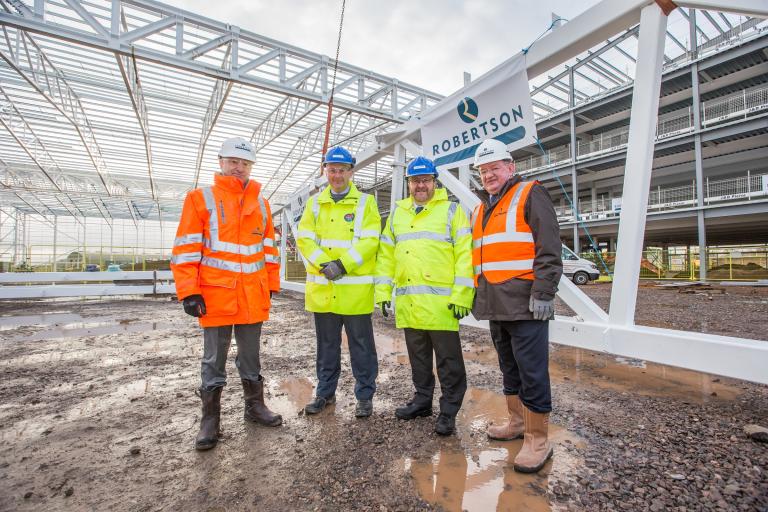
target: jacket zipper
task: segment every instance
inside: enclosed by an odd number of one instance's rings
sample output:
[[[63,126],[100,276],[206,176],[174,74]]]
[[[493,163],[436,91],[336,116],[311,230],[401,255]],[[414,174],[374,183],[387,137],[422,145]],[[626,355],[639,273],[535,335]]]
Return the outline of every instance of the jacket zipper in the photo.
[[[223,200],[220,200],[220,207],[222,222],[222,224],[225,224],[226,222],[225,210],[224,209]]]

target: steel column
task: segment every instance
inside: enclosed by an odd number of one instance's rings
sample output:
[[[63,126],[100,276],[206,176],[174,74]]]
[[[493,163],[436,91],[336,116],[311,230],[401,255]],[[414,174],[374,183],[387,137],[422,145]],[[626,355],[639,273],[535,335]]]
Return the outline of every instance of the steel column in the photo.
[[[667,18],[656,3],[643,7],[641,14],[638,54],[632,104],[623,191],[622,208],[620,216],[615,272],[613,289],[622,291],[611,295],[609,319],[612,324],[634,325],[634,319],[641,257],[643,246],[654,147],[653,143],[656,129]]]

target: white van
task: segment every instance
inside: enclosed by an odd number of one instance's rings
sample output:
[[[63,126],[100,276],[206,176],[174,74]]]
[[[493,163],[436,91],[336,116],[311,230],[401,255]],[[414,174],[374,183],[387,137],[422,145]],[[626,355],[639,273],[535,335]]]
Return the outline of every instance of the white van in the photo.
[[[566,246],[562,244],[562,251],[563,273],[572,280],[575,284],[580,285],[586,284],[591,280],[599,279],[600,273],[595,263],[578,256]]]

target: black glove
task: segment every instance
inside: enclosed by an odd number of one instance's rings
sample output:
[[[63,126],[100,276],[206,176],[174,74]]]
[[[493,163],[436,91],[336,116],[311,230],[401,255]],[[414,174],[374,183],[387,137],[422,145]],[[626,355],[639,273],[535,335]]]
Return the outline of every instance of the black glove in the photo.
[[[452,310],[455,318],[459,320],[469,315],[471,311],[469,308],[451,303],[447,307]]]
[[[388,317],[389,316],[388,309],[391,305],[391,301],[383,301],[379,303],[378,304],[381,310],[384,317]]]
[[[195,295],[191,295],[183,299],[183,305],[185,313],[194,317],[200,317],[206,315],[206,307],[205,302],[202,295],[197,294]]]
[[[340,278],[347,273],[340,259],[337,259],[329,262],[325,262],[320,264],[321,272],[328,280],[334,281]]]

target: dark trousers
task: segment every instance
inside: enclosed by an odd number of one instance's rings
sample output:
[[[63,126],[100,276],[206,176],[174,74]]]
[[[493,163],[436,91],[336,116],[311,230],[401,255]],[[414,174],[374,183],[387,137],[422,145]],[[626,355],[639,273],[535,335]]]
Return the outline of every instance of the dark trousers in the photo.
[[[260,338],[262,323],[254,323],[204,328],[204,348],[201,366],[201,388],[205,391],[210,391],[226,385],[226,362],[231,342],[233,326],[238,350],[235,362],[241,379],[258,381],[260,377]]]
[[[490,320],[489,324],[492,339],[498,355],[499,365],[503,375],[503,394],[508,395],[518,395],[523,404],[531,410],[538,413],[546,413],[551,411],[551,392],[548,368],[549,361],[548,356],[549,341],[548,332],[548,321],[527,320],[515,321],[496,321]]]
[[[355,395],[358,400],[371,400],[376,389],[376,378],[379,371],[371,318],[371,314],[355,315],[341,315],[333,313],[314,313],[317,342],[317,350],[316,369],[318,382],[316,395],[327,398],[335,394],[341,370],[341,331],[343,326],[347,335],[352,371],[356,380]]]
[[[435,384],[432,355],[434,350],[436,358],[437,372],[441,388],[440,409],[443,413],[455,416],[460,409],[467,386],[466,374],[459,335],[458,331],[423,330],[417,329],[405,328],[405,339],[411,365],[413,382],[416,390],[414,399],[414,403],[427,404],[431,406]]]

